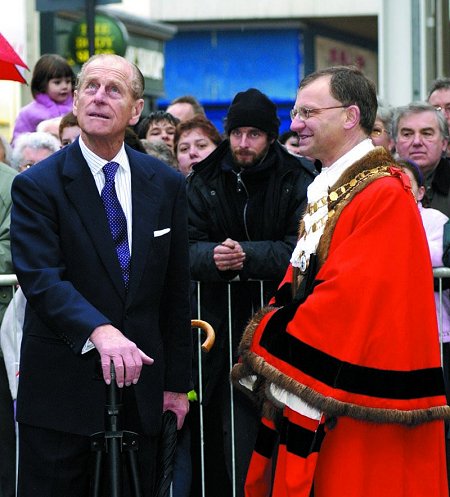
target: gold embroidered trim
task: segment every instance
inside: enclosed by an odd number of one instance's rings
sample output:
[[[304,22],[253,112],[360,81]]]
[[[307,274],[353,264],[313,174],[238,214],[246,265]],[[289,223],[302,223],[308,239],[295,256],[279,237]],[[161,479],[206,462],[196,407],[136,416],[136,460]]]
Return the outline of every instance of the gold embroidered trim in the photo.
[[[388,166],[379,166],[375,168],[366,170],[359,173],[347,183],[332,191],[327,195],[323,197],[316,202],[307,205],[307,210],[308,214],[312,215],[320,208],[326,205],[337,204],[342,200],[346,199],[354,188],[360,183],[366,179],[379,174],[384,173],[384,176],[389,176],[390,174]],[[335,205],[333,205],[333,213],[330,217],[335,214]],[[317,227],[316,229],[312,231],[317,231]]]
[[[313,233],[320,229],[326,224],[328,220],[334,216],[337,207],[340,202],[349,198],[353,190],[364,181],[374,176],[390,176],[391,174],[388,166],[383,165],[375,168],[365,170],[359,173],[348,182],[324,196],[317,201],[308,205],[306,211],[310,216],[323,207],[329,205],[327,213],[309,227],[308,231],[304,233],[302,238],[305,239],[311,232]],[[309,262],[306,257],[306,255],[303,250],[299,255],[300,267],[300,272],[304,274],[307,269]]]

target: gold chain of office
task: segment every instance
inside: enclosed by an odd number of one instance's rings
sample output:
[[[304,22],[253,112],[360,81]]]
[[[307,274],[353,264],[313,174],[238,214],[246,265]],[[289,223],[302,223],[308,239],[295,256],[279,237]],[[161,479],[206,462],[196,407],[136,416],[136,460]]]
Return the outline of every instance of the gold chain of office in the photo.
[[[348,199],[352,191],[360,184],[366,180],[377,175],[390,176],[389,166],[381,166],[371,169],[365,170],[359,173],[347,183],[332,191],[317,201],[307,205],[307,213],[311,215],[318,211],[322,207],[326,205],[332,206],[323,217],[311,225],[307,233],[305,233],[304,238],[310,233],[318,230],[326,223],[328,219],[332,218],[335,214],[337,205],[342,201]]]

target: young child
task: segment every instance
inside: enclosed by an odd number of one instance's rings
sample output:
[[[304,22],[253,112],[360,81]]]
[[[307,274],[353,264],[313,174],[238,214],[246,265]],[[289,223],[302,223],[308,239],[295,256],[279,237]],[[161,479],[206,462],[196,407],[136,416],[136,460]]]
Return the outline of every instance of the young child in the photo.
[[[64,115],[72,110],[73,88],[75,76],[71,67],[64,58],[56,54],[44,54],[39,59],[34,68],[31,83],[31,90],[34,100],[30,103],[22,108],[17,117],[13,134],[13,143],[19,134],[26,132],[35,132],[37,126],[41,121]]]
[[[443,239],[444,227],[449,218],[445,214],[435,209],[422,207],[422,201],[425,196],[425,188],[422,174],[418,165],[409,160],[399,160],[398,163],[402,169],[408,176],[411,182],[412,191],[416,199],[424,227],[430,251],[431,261],[433,267],[439,267],[444,266],[442,258],[444,247]],[[437,315],[441,342],[447,344],[450,340],[450,299],[448,290],[444,290],[442,298],[442,324],[440,313],[439,293],[435,291],[435,299],[437,311]]]

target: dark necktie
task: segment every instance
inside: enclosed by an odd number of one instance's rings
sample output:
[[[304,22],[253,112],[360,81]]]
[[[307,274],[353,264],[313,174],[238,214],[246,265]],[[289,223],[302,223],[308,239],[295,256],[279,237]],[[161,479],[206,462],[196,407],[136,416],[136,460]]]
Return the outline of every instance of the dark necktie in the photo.
[[[123,278],[126,288],[128,289],[130,265],[130,253],[127,234],[127,223],[126,218],[118,199],[115,187],[115,177],[119,164],[115,162],[109,162],[103,166],[103,172],[105,176],[105,185],[102,190],[101,195],[108,221],[110,229],[116,248],[118,258],[122,271]]]

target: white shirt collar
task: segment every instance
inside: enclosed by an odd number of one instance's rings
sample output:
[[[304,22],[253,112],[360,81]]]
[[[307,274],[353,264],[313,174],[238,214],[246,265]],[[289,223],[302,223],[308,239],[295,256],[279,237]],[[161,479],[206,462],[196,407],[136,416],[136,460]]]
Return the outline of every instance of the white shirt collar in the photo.
[[[375,148],[370,138],[367,138],[354,147],[342,156],[329,167],[323,168],[321,172],[308,187],[308,202],[314,202],[328,194],[328,190],[339,178],[347,168],[367,154],[370,151]]]
[[[128,157],[126,153],[124,143],[122,145],[119,151],[114,158],[110,161],[108,161],[100,157],[90,150],[83,141],[81,136],[79,136],[79,143],[82,154],[88,165],[93,175],[99,174],[101,172],[104,165],[109,162],[116,162],[126,171],[130,171],[130,167]]]
[[[316,202],[328,195],[330,187],[337,181],[344,171],[374,148],[372,141],[369,139],[365,139],[341,157],[329,167],[323,168],[321,172],[309,186],[307,192],[308,200],[308,204]],[[309,261],[310,255],[316,251],[318,244],[323,233],[327,218],[328,210],[328,206],[325,202],[312,214],[306,212],[303,218],[306,235],[298,241],[291,258],[291,262],[294,267],[301,267]],[[316,229],[311,230],[312,225],[316,225]]]

